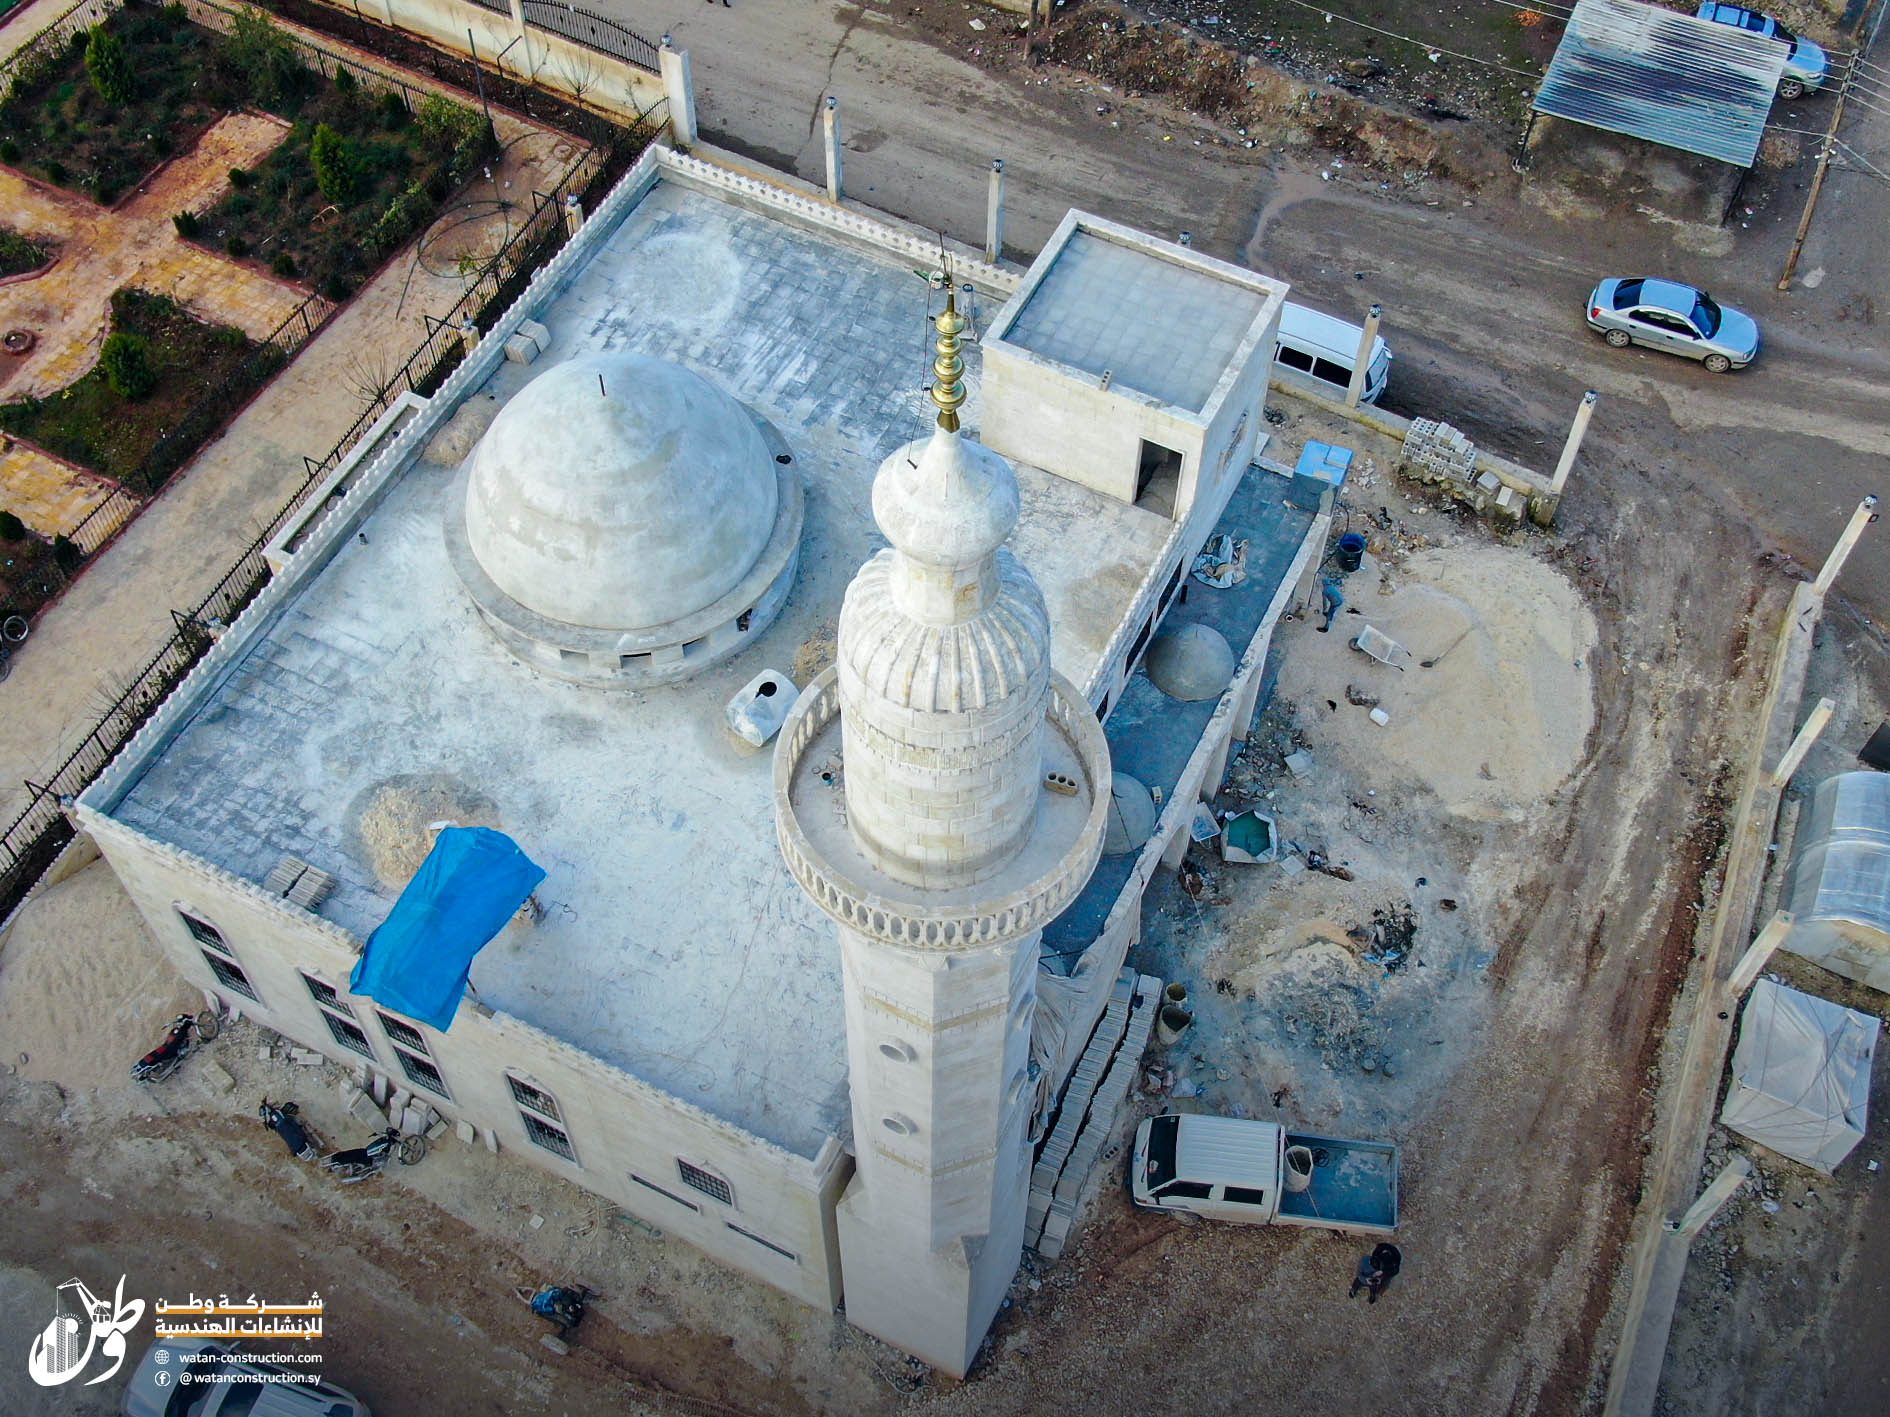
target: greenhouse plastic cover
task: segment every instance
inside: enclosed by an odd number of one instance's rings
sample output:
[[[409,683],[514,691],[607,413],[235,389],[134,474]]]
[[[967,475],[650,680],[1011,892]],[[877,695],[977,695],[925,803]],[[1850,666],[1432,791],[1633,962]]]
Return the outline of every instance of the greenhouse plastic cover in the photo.
[[[1763,979],[1756,984],[1742,1015],[1740,1040],[1733,1059],[1733,1078],[1720,1118],[1725,1125],[1769,1149],[1829,1174],[1864,1136],[1873,1056],[1880,1026],[1877,1019]]]
[[[350,990],[443,1032],[450,1027],[463,993],[472,961],[480,949],[500,932],[546,874],[505,834],[486,828],[447,827],[440,832],[429,854],[383,923],[371,934],[350,978]]]

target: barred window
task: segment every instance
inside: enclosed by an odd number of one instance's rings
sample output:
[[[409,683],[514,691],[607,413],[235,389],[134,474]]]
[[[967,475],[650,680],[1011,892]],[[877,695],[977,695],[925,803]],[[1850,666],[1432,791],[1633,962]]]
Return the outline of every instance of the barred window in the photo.
[[[564,1119],[556,1101],[550,1094],[512,1074],[508,1073],[506,1079],[515,1101],[523,1108],[527,1108],[557,1123]]]
[[[342,1046],[371,1059],[376,1058],[368,1035],[352,1021],[325,1010],[321,1010],[321,1015],[335,1041]]]
[[[409,1080],[443,1098],[450,1100],[451,1095],[439,1070],[426,1058],[413,1055],[401,1048],[395,1048],[395,1055]]]
[[[546,1122],[531,1112],[521,1109],[519,1113],[528,1139],[542,1148],[552,1152],[571,1162],[577,1161],[574,1148],[567,1134],[561,1129]]]
[[[352,1010],[334,987],[304,972],[301,977],[311,995],[318,1005],[351,1016]]]
[[[680,1196],[632,1171],[631,1179],[636,1183],[658,1194],[675,1203],[695,1212],[699,1212],[700,1208],[696,1203]]]
[[[231,959],[206,949],[201,952],[208,966],[218,981],[226,987],[260,1003],[260,997],[241,968]]]
[[[798,1255],[791,1251],[757,1234],[731,1222],[725,1222],[730,1230],[745,1237],[767,1249],[791,1261],[798,1263]]]
[[[416,1028],[382,1011],[378,1015],[383,1029],[391,1041],[398,1046],[414,1050],[424,1056],[431,1054],[424,1037]]]
[[[707,1170],[679,1158],[677,1163],[681,1180],[687,1185],[724,1204],[732,1205],[732,1189],[727,1181]]]
[[[200,944],[228,954],[230,950],[219,930],[209,922],[179,907],[177,913],[191,935]]]

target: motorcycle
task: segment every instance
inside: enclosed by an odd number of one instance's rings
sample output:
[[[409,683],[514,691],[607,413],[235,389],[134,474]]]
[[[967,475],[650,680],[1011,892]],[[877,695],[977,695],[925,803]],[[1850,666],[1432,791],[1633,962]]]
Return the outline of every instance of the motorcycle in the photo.
[[[292,1100],[276,1106],[264,1098],[258,1110],[259,1117],[264,1125],[278,1135],[295,1158],[305,1161],[315,1161],[321,1155],[310,1131],[300,1119],[298,1105]]]
[[[532,1309],[533,1313],[556,1325],[559,1340],[567,1339],[583,1320],[589,1300],[599,1296],[586,1286],[567,1286],[549,1285],[535,1292],[522,1288],[515,1288],[514,1294]]]
[[[180,1014],[175,1018],[164,1041],[144,1056],[130,1071],[134,1079],[143,1082],[161,1082],[171,1076],[201,1043],[214,1039],[220,1030],[219,1018],[214,1011],[207,1009],[195,1015]]]
[[[389,1127],[378,1134],[363,1147],[338,1151],[323,1158],[320,1163],[323,1169],[336,1174],[343,1183],[353,1183],[379,1174],[391,1156],[404,1165],[413,1165],[423,1158],[428,1149],[425,1136],[403,1134],[396,1128]]]

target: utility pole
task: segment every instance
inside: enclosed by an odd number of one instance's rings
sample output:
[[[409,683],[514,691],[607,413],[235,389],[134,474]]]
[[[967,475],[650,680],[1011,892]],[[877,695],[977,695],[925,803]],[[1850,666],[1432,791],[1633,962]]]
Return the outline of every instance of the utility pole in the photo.
[[[1776,288],[1780,291],[1788,291],[1801,254],[1836,145],[1839,126],[1857,69],[1857,61],[1854,57],[1839,90],[1828,129],[1821,147],[1812,183],[1798,227]]]

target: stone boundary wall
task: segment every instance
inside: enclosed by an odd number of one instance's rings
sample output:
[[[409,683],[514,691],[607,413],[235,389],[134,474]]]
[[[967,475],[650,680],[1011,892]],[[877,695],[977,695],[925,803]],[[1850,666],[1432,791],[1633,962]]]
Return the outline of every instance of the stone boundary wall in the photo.
[[[1467,485],[1441,469],[1435,471],[1412,469],[1400,460],[1397,471],[1427,483],[1448,483],[1452,490],[1484,514],[1507,512],[1510,500],[1500,509],[1496,506],[1501,487],[1509,489],[1531,521],[1546,527],[1552,525],[1562,494],[1552,493],[1550,480],[1537,472],[1478,448],[1473,465],[1474,479]],[[1316,382],[1275,366],[1272,389],[1404,444],[1413,432],[1414,424],[1432,420],[1411,420],[1365,403],[1353,408],[1323,392]],[[1487,475],[1497,485],[1491,486],[1481,480]]]

